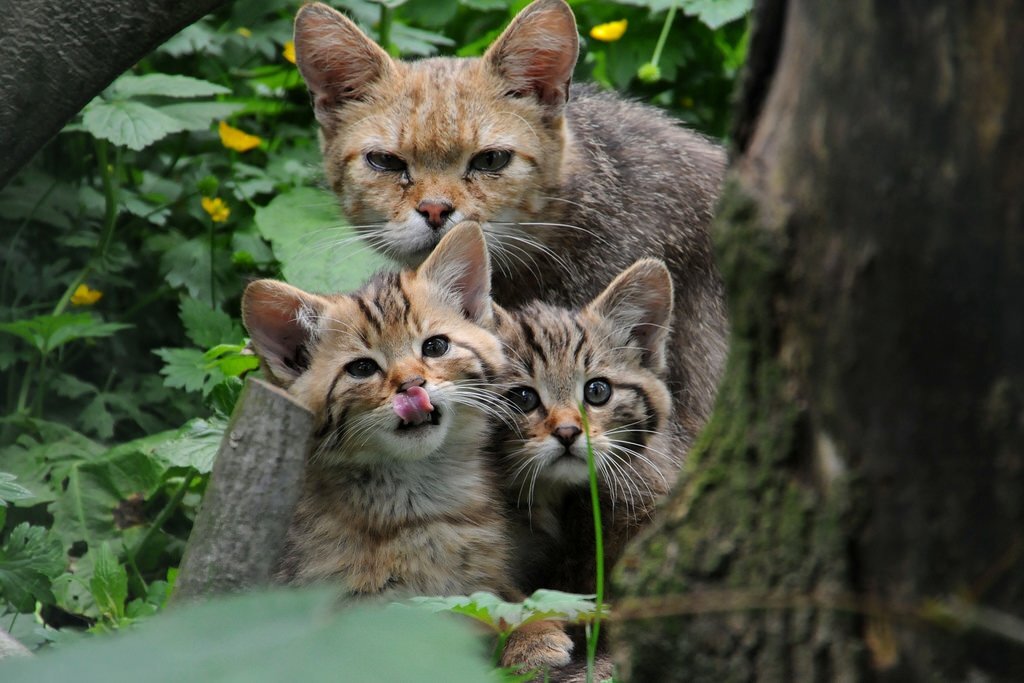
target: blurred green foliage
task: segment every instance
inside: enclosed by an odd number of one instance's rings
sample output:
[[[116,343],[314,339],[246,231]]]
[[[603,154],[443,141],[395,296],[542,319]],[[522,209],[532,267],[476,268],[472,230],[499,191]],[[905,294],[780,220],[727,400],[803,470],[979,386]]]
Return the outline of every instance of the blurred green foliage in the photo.
[[[245,353],[237,303],[246,280],[279,276],[313,290],[350,289],[384,262],[357,245],[327,192],[316,188],[321,179],[318,141],[305,87],[286,55],[298,2],[239,0],[179,33],[106,89],[0,193],[0,529],[0,620],[28,645],[68,638],[68,629],[118,630],[161,609],[166,600],[222,434],[246,373],[256,369],[255,359]],[[572,3],[584,42],[576,75],[668,109],[686,123],[714,137],[725,134],[733,82],[746,54],[748,0],[594,0]],[[411,0],[407,2],[334,1],[395,56],[480,55],[526,0]],[[595,31],[594,27],[625,20],[625,31]]]

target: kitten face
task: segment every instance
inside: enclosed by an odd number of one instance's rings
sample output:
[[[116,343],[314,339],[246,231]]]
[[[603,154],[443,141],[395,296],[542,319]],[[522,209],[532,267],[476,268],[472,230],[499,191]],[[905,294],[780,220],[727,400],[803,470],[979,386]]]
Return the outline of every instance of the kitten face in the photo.
[[[514,252],[522,229],[510,224],[540,219],[559,180],[563,142],[561,110],[578,49],[573,13],[559,0],[543,0],[525,9],[482,59],[429,59],[407,64],[393,60],[344,16],[323,5],[308,5],[297,16],[295,37],[298,65],[313,95],[329,182],[352,223],[376,249],[412,266],[421,262],[447,231],[461,220],[481,221],[494,249],[496,244]]]
[[[502,317],[499,330],[509,361],[507,381],[513,388],[508,396],[519,410],[519,435],[509,435],[502,452],[515,486],[529,487],[530,498],[536,485],[583,485],[588,481],[587,448],[579,406],[584,405],[589,422],[591,442],[600,479],[612,490],[634,480],[653,481],[670,455],[652,444],[666,429],[672,401],[664,383],[666,338],[671,314],[671,280],[662,262],[645,258],[621,275],[594,302],[578,313],[538,303]]]
[[[315,296],[279,282],[264,280],[250,284],[243,299],[244,318],[266,373],[314,412],[318,429],[316,457],[326,462],[372,464],[427,458],[441,450],[479,442],[487,430],[487,417],[472,400],[482,384],[494,382],[505,361],[498,340],[482,326],[491,321],[486,253],[479,227],[459,227],[419,270],[379,275],[354,295]]]

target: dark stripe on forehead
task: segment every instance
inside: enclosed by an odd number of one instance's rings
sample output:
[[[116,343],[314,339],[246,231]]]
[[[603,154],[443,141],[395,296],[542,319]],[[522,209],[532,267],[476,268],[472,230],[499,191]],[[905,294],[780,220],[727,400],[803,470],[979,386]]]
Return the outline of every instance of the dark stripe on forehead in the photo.
[[[579,340],[573,352],[573,358],[578,360],[583,346],[587,340],[587,336],[586,331],[578,321],[574,319],[573,321],[579,336]],[[585,366],[589,366],[588,362]]]
[[[533,329],[525,319],[520,320],[526,341],[533,351],[541,360],[546,365],[551,365],[542,346],[538,343]]]
[[[644,429],[652,431],[656,430],[658,423],[658,416],[655,410],[649,394],[646,389],[639,385],[630,383],[615,383],[615,387],[634,391],[639,395],[644,404],[646,414],[647,418],[644,424]],[[640,434],[644,438],[640,439],[646,444],[647,434]]]
[[[485,359],[478,349],[471,344],[461,341],[457,341],[456,343],[471,352],[477,359],[488,381],[494,384],[497,380],[497,369]]]
[[[375,329],[378,335],[382,334],[382,327],[381,322],[377,320],[367,305],[362,298],[357,296],[355,300],[361,311]]]
[[[404,285],[400,276],[399,276],[396,283],[399,295],[399,300],[402,307],[402,316],[403,324],[409,327],[409,319],[411,307],[410,301],[407,293],[404,288]]]

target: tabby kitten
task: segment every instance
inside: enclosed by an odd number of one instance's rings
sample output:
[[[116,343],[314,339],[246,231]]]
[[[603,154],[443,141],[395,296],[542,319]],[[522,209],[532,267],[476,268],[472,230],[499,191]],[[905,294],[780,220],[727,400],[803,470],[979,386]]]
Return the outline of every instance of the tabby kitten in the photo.
[[[513,307],[537,299],[574,308],[598,294],[601,284],[644,255],[664,259],[675,278],[676,323],[668,358],[668,384],[678,407],[674,424],[689,441],[709,414],[726,349],[726,320],[721,282],[713,260],[708,227],[726,163],[721,148],[682,127],[658,110],[590,88],[569,88],[578,53],[578,37],[573,13],[563,0],[537,0],[520,13],[481,59],[432,58],[409,63],[393,59],[344,16],[323,4],[306,5],[297,15],[295,30],[297,64],[309,88],[320,129],[327,178],[347,216],[373,247],[407,264],[419,264],[450,228],[463,219],[482,222],[495,266],[494,297],[499,304]]]
[[[510,363],[505,379],[511,388],[508,396],[518,409],[518,427],[498,434],[498,454],[507,474],[505,486],[508,499],[521,510],[524,521],[519,540],[523,587],[528,591],[540,587],[587,593],[595,591],[594,537],[587,460],[587,442],[579,406],[585,406],[598,476],[606,563],[609,568],[616,562],[626,542],[649,520],[656,499],[667,492],[679,472],[681,445],[670,436],[671,398],[665,386],[666,348],[672,312],[672,280],[664,263],[644,258],[618,276],[593,302],[577,312],[536,302],[514,312],[498,310],[499,330]]]
[[[313,412],[317,429],[315,450],[307,465],[303,490],[288,535],[277,578],[290,583],[333,582],[349,597],[467,594],[487,590],[518,599],[509,574],[510,547],[507,523],[491,467],[480,448],[489,436],[493,397],[486,392],[506,364],[499,340],[484,327],[492,325],[488,257],[480,226],[465,225],[447,235],[417,271],[380,274],[353,295],[318,296],[270,279],[250,283],[243,296],[243,318],[265,373]],[[506,652],[506,662],[542,666],[565,664],[573,645],[557,625],[541,624],[517,635]]]

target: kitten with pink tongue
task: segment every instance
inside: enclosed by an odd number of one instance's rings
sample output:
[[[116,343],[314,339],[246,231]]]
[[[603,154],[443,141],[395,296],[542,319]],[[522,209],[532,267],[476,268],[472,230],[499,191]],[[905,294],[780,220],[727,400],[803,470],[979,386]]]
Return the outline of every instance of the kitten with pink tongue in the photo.
[[[402,421],[402,426],[417,426],[429,422],[434,408],[430,401],[428,393],[421,386],[413,386],[404,392],[396,394],[393,400],[393,410]]]

